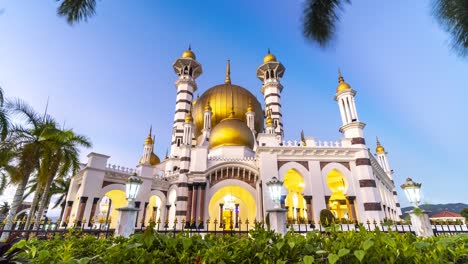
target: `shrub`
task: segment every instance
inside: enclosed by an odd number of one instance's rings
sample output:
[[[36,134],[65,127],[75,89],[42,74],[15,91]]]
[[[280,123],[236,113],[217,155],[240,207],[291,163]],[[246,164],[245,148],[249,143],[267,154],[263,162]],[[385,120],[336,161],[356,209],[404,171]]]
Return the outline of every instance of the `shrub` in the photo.
[[[327,209],[324,209],[320,211],[320,220],[322,225],[325,226],[329,226],[333,223],[335,222],[335,217],[331,211]]]
[[[187,233],[180,233],[175,236],[157,233],[149,229],[142,234],[136,234],[127,239],[119,238],[101,239],[85,235],[73,234],[64,241],[57,237],[48,241],[40,241],[35,239],[18,243],[17,247],[25,251],[21,255],[31,263],[216,263],[359,263],[468,263],[468,234],[444,237],[419,238],[410,233],[402,234],[394,232],[385,233],[378,230],[370,232],[362,229],[358,232],[345,232],[333,231],[323,234],[317,231],[310,232],[305,235],[289,232],[283,236],[262,228],[258,225],[256,229],[250,231],[249,236],[219,236],[208,234],[203,237]]]

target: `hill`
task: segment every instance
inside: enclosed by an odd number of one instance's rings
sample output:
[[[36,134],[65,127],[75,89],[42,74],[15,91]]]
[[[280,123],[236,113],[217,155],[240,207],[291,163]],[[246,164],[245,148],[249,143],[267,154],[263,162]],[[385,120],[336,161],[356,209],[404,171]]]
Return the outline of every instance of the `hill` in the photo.
[[[460,203],[450,203],[448,204],[424,204],[419,207],[424,210],[429,211],[429,216],[439,213],[443,211],[448,211],[458,213],[460,213],[461,209],[468,208],[468,204]],[[406,216],[407,212],[413,209],[413,207],[404,207],[403,209],[402,207],[402,212],[403,216]]]

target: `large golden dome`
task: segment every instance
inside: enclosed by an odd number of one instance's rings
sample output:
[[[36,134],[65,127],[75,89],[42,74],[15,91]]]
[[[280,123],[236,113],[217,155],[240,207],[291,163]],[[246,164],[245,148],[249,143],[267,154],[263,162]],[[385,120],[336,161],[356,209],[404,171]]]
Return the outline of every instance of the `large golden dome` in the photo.
[[[234,117],[245,123],[246,121],[246,113],[249,106],[249,102],[251,102],[255,115],[255,130],[258,132],[262,132],[264,127],[263,120],[263,111],[261,105],[253,94],[244,88],[239,86],[228,83],[215,86],[209,89],[193,102],[193,112],[192,110],[194,120],[196,137],[199,136],[203,127],[205,106],[206,106],[208,102],[212,110],[211,128],[213,128],[224,119],[229,117],[231,112],[232,102],[234,103],[233,111],[235,112]],[[235,99],[232,101],[231,93]]]
[[[156,154],[152,153],[150,159],[150,165],[154,166],[155,165],[159,164],[160,163],[160,159]],[[140,164],[144,163],[144,158],[143,156],[140,160]]]
[[[224,119],[218,124],[214,128],[211,133],[209,141],[210,147],[214,148],[222,146],[243,146],[248,147],[252,149],[254,145],[255,141],[254,137],[252,132],[245,122],[237,118],[233,117],[229,117]]]

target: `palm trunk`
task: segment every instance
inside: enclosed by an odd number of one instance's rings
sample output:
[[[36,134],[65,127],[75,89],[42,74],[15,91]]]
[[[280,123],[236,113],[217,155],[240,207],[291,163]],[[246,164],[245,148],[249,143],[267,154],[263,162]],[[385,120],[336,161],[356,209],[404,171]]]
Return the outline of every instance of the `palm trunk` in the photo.
[[[60,208],[61,206],[61,211],[59,219],[62,220],[62,219],[64,212],[66,204],[66,199],[65,201],[61,203]]]
[[[25,230],[29,230],[31,221],[34,215],[37,210],[36,209],[38,205],[40,195],[41,195],[43,187],[42,189],[43,184],[42,186],[38,181],[37,186],[34,196],[31,206],[29,214],[28,214],[26,222],[24,228]]]
[[[7,221],[3,229],[4,230],[10,230],[13,226],[13,221],[17,213],[18,209],[21,205],[23,201],[23,197],[29,177],[29,173],[23,180],[18,186],[9,212]],[[9,232],[3,232],[1,238],[0,236],[0,241],[2,241],[6,240],[9,236]]]
[[[34,222],[33,230],[35,230],[39,228],[40,222],[39,220],[42,218],[45,206],[48,205],[48,197],[51,185],[53,181],[55,174],[54,172],[54,174],[49,176],[46,183],[45,187],[44,187],[40,203],[39,202],[39,207],[37,211],[37,221]]]

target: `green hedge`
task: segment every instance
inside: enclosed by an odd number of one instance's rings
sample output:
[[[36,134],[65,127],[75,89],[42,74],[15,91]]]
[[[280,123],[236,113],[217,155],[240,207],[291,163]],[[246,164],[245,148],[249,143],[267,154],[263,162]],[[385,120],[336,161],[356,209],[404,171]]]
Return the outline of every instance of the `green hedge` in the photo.
[[[42,241],[35,239],[20,242],[15,246],[26,250],[19,256],[27,259],[32,263],[234,263],[238,264],[245,263],[406,263],[468,263],[468,235],[460,235],[449,237],[435,237],[424,239],[416,237],[412,234],[386,233],[378,231],[369,232],[362,229],[358,232],[331,232],[324,234],[317,232],[311,232],[306,235],[288,233],[283,237],[272,232],[258,228],[251,231],[248,236],[222,236],[206,235],[203,240],[199,235],[178,234],[175,238],[168,235],[158,234],[148,230],[143,234],[136,234],[128,239],[120,238],[99,239],[92,236],[70,233],[65,239],[57,238],[47,241]]]

